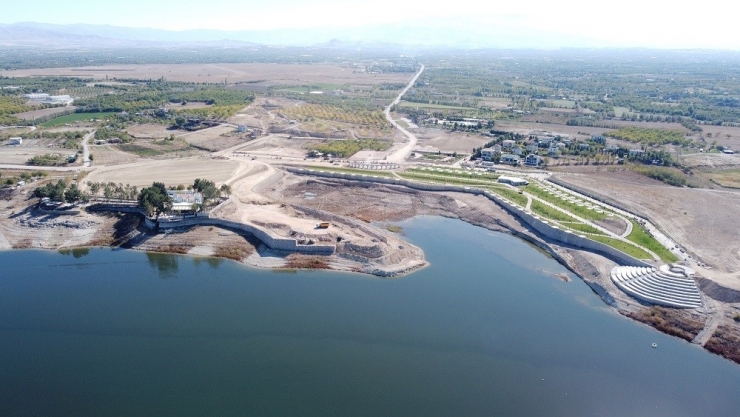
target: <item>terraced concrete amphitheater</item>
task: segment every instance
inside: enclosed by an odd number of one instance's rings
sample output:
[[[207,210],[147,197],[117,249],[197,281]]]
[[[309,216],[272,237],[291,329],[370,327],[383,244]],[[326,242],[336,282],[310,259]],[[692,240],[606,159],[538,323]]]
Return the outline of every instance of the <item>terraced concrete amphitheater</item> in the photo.
[[[650,303],[679,308],[696,308],[702,306],[702,299],[698,288],[695,282],[691,277],[695,272],[689,268],[676,265],[663,265],[659,268],[649,267],[619,266],[614,267],[611,272],[611,279],[622,291],[636,298]]]

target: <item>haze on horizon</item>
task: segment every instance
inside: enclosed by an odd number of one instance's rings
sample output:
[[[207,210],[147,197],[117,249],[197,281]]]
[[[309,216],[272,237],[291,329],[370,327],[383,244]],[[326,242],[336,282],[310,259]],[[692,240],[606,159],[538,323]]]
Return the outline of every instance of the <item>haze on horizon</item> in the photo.
[[[210,0],[146,1],[142,0],[81,2],[65,0],[31,0],[4,5],[0,25],[30,22],[67,25],[84,24],[183,31],[188,30],[241,31],[307,30],[321,31],[318,41],[355,36],[353,40],[386,41],[393,36],[386,29],[385,37],[376,37],[373,28],[400,27],[407,35],[417,28],[438,28],[447,30],[460,43],[474,40],[479,46],[512,47],[636,47],[678,49],[721,49],[740,50],[740,37],[736,37],[735,16],[740,15],[740,4],[721,0],[707,0],[698,4],[669,3],[653,0],[625,0],[604,5],[584,0],[563,0],[556,2],[541,0],[495,1],[459,0],[453,3],[438,0],[408,1],[377,0],[372,2],[329,0]],[[415,42],[412,35],[410,39],[398,39],[396,43]]]

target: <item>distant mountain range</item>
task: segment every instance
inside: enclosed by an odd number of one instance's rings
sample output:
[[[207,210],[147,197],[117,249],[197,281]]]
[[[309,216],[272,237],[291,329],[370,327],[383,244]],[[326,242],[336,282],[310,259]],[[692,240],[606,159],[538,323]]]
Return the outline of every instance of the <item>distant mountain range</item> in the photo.
[[[215,44],[222,46],[247,46],[251,44],[293,46],[308,46],[331,43],[348,45],[359,44],[388,44],[425,47],[482,48],[525,48],[552,49],[562,47],[593,47],[608,46],[593,39],[557,34],[509,25],[504,22],[471,25],[467,22],[436,19],[425,19],[402,24],[390,24],[354,27],[334,27],[303,29],[288,29],[233,31],[201,30],[174,31],[85,24],[63,25],[36,23],[19,23],[8,25],[0,25],[0,47],[78,48],[152,47]]]

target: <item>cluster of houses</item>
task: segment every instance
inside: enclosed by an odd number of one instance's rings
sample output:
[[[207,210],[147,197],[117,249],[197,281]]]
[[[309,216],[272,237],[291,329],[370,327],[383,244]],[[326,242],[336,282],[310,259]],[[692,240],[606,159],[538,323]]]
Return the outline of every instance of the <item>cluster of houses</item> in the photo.
[[[515,141],[509,139],[504,141],[500,144],[496,144],[489,148],[485,148],[481,150],[481,158],[485,161],[492,161],[496,156],[500,155],[500,163],[511,165],[519,165],[524,164],[528,166],[537,166],[541,164],[542,160],[541,156],[536,153],[540,147],[536,144],[528,144],[523,148],[517,145]],[[562,147],[568,145],[562,145],[551,149],[551,155]],[[528,152],[527,156],[523,156],[524,152]],[[558,141],[558,144],[563,143]]]
[[[566,149],[571,146],[571,139],[566,135],[555,135],[550,133],[530,135],[531,142],[524,144],[517,144],[516,141],[510,139],[504,140],[500,144],[496,144],[489,148],[485,148],[481,150],[481,159],[485,161],[491,161],[500,156],[500,162],[505,164],[516,165],[539,166],[542,162],[542,155],[545,155],[556,158],[565,153]],[[588,150],[593,143],[602,144],[606,144],[606,137],[599,135],[595,135],[590,138],[589,142],[578,142],[577,146],[579,150]],[[630,156],[639,156],[645,152],[640,149],[633,149],[628,151]],[[616,145],[606,145],[605,151],[615,153],[620,148]]]

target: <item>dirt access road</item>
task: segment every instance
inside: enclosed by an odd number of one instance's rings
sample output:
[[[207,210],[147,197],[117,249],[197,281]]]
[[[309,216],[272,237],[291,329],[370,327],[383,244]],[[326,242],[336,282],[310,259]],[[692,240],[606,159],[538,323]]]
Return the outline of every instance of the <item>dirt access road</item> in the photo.
[[[403,90],[399,94],[393,102],[392,102],[385,108],[384,113],[386,118],[391,124],[395,128],[401,131],[408,139],[408,143],[388,156],[387,159],[390,162],[400,163],[404,162],[418,142],[416,136],[395,122],[390,115],[391,108],[395,105],[399,103],[404,94],[411,88],[422,73],[426,67],[422,64],[420,64],[420,69],[412,78]]]

